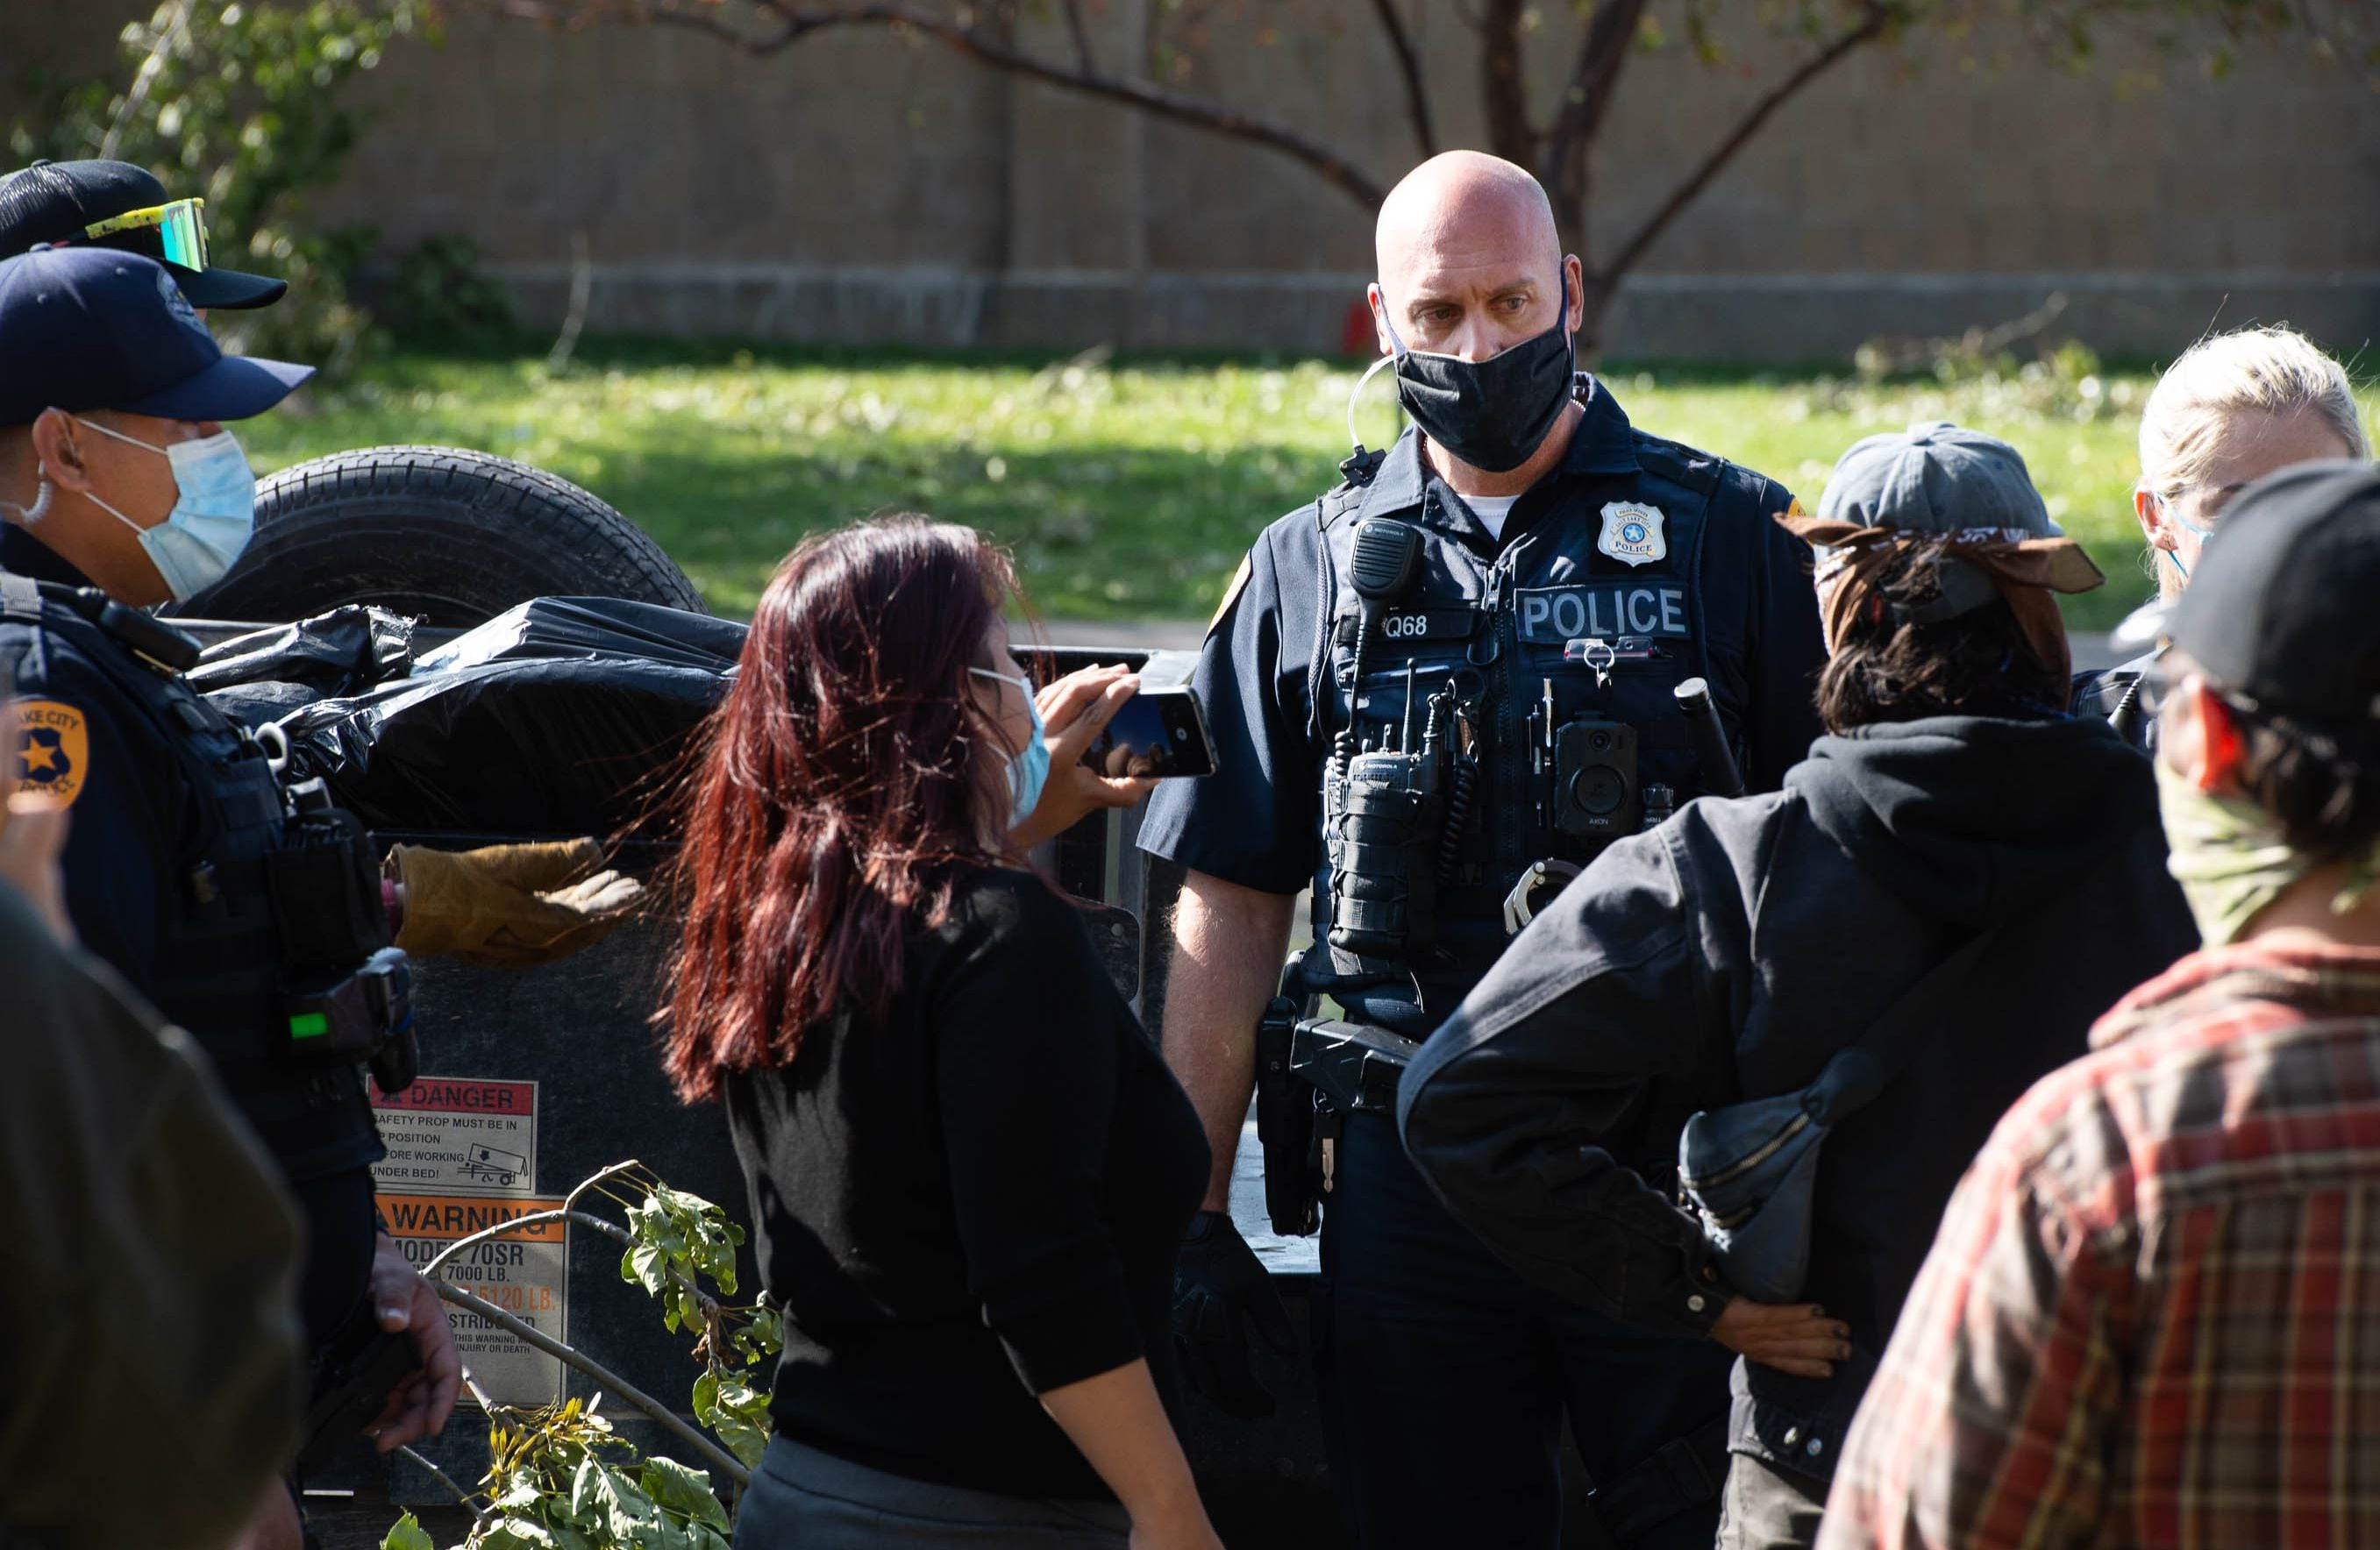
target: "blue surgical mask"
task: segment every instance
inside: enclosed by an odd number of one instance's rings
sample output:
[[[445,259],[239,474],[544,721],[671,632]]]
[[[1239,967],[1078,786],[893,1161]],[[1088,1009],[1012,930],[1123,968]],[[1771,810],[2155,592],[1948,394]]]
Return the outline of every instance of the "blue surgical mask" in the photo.
[[[1033,728],[1024,751],[1012,755],[1006,770],[1012,793],[1011,829],[1022,825],[1038,805],[1050,770],[1050,757],[1045,739],[1046,729],[1029,681],[979,668],[970,668],[968,672],[1016,686],[1024,696]]]
[[[78,417],[76,421],[93,430],[168,457],[179,495],[164,522],[146,528],[93,493],[92,502],[136,531],[140,541],[175,599],[184,602],[222,578],[245,549],[253,532],[256,482],[242,448],[230,431],[160,447]]]

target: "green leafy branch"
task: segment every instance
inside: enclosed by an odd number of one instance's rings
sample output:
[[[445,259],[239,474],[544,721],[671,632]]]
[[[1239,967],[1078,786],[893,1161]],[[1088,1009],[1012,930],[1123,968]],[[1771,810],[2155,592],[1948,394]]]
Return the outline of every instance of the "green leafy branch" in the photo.
[[[640,1456],[590,1404],[573,1398],[555,1405],[509,1412],[518,1423],[491,1427],[491,1467],[481,1493],[487,1508],[465,1546],[472,1550],[729,1550],[732,1521],[711,1489],[709,1475],[666,1458]],[[436,1550],[433,1541],[408,1512],[382,1540],[383,1550]]]
[[[732,1519],[711,1485],[714,1472],[743,1487],[768,1441],[766,1397],[745,1372],[782,1348],[783,1319],[764,1303],[731,1305],[737,1290],[735,1253],[746,1235],[719,1207],[697,1195],[673,1189],[634,1160],[609,1166],[575,1187],[559,1208],[528,1214],[450,1243],[422,1269],[443,1297],[589,1375],[601,1387],[650,1416],[713,1466],[707,1471],[641,1453],[596,1411],[601,1399],[525,1409],[497,1405],[472,1390],[491,1419],[491,1466],[476,1492],[455,1492],[477,1521],[461,1550],[725,1550]],[[474,1244],[553,1220],[588,1228],[623,1243],[622,1276],[662,1302],[667,1328],[697,1333],[693,1353],[703,1365],[692,1389],[694,1414],[719,1440],[698,1432],[669,1408],[591,1358],[439,1275],[445,1263]],[[437,1550],[409,1513],[383,1539],[383,1550]],[[590,1194],[618,1205],[625,1226],[585,1207]]]
[[[764,1302],[732,1307],[700,1290],[706,1278],[730,1298],[736,1293],[735,1252],[746,1233],[716,1206],[697,1196],[658,1186],[627,1214],[635,1242],[623,1256],[622,1275],[663,1302],[666,1327],[698,1331],[693,1353],[706,1364],[692,1391],[694,1415],[720,1436],[747,1468],[757,1467],[768,1439],[766,1395],[744,1377],[744,1371],[780,1352],[783,1342],[782,1317]]]

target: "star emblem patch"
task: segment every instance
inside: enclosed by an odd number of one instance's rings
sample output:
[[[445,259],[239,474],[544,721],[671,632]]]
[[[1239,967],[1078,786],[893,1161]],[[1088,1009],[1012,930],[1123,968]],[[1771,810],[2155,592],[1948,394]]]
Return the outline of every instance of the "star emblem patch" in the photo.
[[[1664,515],[1658,507],[1640,503],[1609,503],[1602,508],[1603,527],[1596,547],[1602,552],[1631,566],[1639,566],[1665,560],[1667,553]]]
[[[45,699],[18,700],[6,712],[14,723],[10,738],[12,760],[7,772],[17,797],[32,797],[36,805],[59,808],[70,806],[82,788],[88,773],[88,741],[83,717],[76,708]]]

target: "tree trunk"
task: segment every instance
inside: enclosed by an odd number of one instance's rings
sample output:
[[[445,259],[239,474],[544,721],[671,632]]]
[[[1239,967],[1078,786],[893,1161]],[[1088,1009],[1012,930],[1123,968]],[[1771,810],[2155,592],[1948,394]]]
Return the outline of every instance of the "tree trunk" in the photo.
[[[1524,0],[1486,0],[1480,25],[1483,102],[1490,152],[1522,166],[1534,166],[1539,139],[1530,121],[1521,36]]]
[[[1583,368],[1592,369],[1599,364],[1604,342],[1604,328],[1609,310],[1619,291],[1621,281],[1619,277],[1603,275],[1590,267],[1584,275],[1583,287],[1585,301],[1581,326],[1574,341],[1574,354]]]
[[[1585,147],[1565,159],[1553,160],[1553,165],[1532,169],[1545,188],[1554,214],[1563,252],[1579,258],[1583,271],[1584,310],[1575,345],[1580,359],[1591,367],[1604,299],[1599,289],[1598,271],[1591,243],[1588,196],[1591,181]]]

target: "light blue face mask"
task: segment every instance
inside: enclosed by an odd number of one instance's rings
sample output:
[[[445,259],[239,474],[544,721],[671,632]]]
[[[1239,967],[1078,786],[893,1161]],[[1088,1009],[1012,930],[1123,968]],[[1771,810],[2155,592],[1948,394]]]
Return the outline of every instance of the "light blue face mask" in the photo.
[[[171,464],[178,490],[176,503],[164,522],[146,528],[93,493],[92,502],[136,531],[141,546],[176,599],[185,601],[224,576],[246,547],[253,532],[256,480],[237,440],[228,431],[161,448],[76,416],[77,422],[102,434],[165,455]]]
[[[1016,686],[1024,696],[1033,727],[1025,750],[1011,756],[1007,769],[1012,794],[1011,829],[1022,824],[1037,805],[1046,784],[1050,758],[1045,740],[1046,729],[1028,680],[972,667],[968,672]]]

